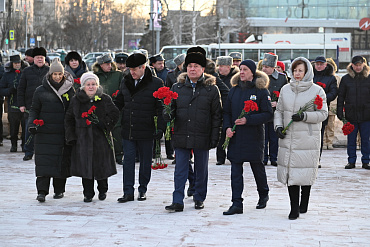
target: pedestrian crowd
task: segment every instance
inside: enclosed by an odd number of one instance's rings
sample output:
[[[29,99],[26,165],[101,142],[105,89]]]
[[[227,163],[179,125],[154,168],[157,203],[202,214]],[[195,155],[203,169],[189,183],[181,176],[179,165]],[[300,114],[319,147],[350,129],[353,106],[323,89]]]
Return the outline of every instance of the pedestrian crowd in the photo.
[[[52,181],[54,192],[53,199],[64,198],[67,177],[73,176],[81,177],[84,203],[91,202],[95,195],[94,183],[96,179],[99,200],[106,200],[109,177],[117,174],[116,163],[123,166],[123,196],[117,199],[120,204],[135,200],[135,163],[139,162],[138,190],[137,200],[145,201],[151,177],[152,163],[158,154],[157,145],[164,138],[166,156],[175,165],[172,203],[164,208],[169,211],[180,212],[184,210],[185,187],[188,180],[187,195],[193,197],[195,209],[203,209],[207,194],[209,150],[216,148],[217,165],[224,165],[227,158],[231,163],[231,205],[223,215],[243,214],[243,163],[249,161],[259,196],[256,209],[264,209],[270,199],[265,167],[269,163],[277,168],[277,180],[287,186],[291,209],[288,218],[293,220],[308,210],[311,187],[316,179],[323,149],[333,149],[334,123],[336,116],[345,124],[343,130],[347,136],[348,162],[344,169],[356,168],[356,149],[359,138],[360,142],[362,168],[369,169],[370,138],[370,69],[365,58],[361,56],[354,56],[347,68],[347,74],[341,78],[336,75],[337,67],[333,59],[320,56],[311,62],[302,56],[294,59],[288,71],[275,53],[265,53],[261,61],[245,60],[240,52],[232,52],[227,56],[219,56],[215,62],[207,58],[207,52],[197,45],[174,58],[175,70],[169,70],[161,53],[148,57],[147,51],[142,49],[134,51],[131,55],[122,52],[112,58],[110,54],[99,55],[90,72],[79,53],[72,51],[65,56],[65,66],[58,58],[47,62],[47,52],[42,46],[27,50],[24,61],[20,55],[13,55],[0,71],[0,102],[2,107],[5,96],[10,130],[11,152],[17,152],[19,138],[25,161],[34,159],[38,202],[45,202]],[[169,87],[173,96],[169,101],[158,95],[162,87]],[[0,146],[3,145],[3,127],[1,121],[0,132]]]

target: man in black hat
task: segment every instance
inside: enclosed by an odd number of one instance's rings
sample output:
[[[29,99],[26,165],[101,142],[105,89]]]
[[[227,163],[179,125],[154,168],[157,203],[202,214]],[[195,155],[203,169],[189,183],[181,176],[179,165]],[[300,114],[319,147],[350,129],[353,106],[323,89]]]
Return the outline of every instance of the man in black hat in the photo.
[[[165,207],[166,210],[178,212],[183,211],[184,205],[184,192],[185,184],[188,178],[189,168],[189,160],[192,150],[194,155],[195,185],[193,197],[195,209],[203,209],[207,193],[208,171],[209,149],[217,147],[220,135],[222,120],[222,111],[220,93],[214,76],[204,73],[206,65],[206,59],[205,54],[196,47],[189,49],[185,59],[185,65],[187,72],[179,75],[177,83],[173,85],[171,90],[177,93],[178,97],[172,104],[173,111],[172,115],[164,114],[165,119],[167,122],[174,118],[174,125],[173,144],[175,149],[176,159],[174,178],[175,189],[173,193],[172,204]]]
[[[129,69],[126,66],[126,61],[129,55],[127,53],[123,52],[121,53],[117,53],[115,56],[115,61],[119,70],[123,72],[124,72]]]
[[[342,77],[339,89],[337,104],[337,117],[342,120],[345,119],[354,125],[354,129],[347,137],[347,145],[348,163],[345,167],[345,169],[350,169],[355,168],[356,158],[357,158],[356,151],[356,143],[357,133],[360,132],[361,142],[362,164],[362,168],[366,169],[370,169],[369,163],[370,147],[369,139],[370,135],[370,99],[369,95],[370,89],[370,75],[369,77],[370,68],[367,64],[366,59],[361,56],[354,56],[351,63],[347,67],[348,74]]]
[[[33,54],[32,54],[33,52],[33,48],[29,48],[31,49],[27,49],[25,53],[25,61],[28,62],[29,65],[32,66],[34,62]]]
[[[3,76],[0,81],[0,97],[6,96],[8,105],[8,119],[10,127],[10,131],[11,147],[10,152],[17,152],[17,144],[19,128],[20,124],[22,127],[22,139],[21,143],[22,149],[24,148],[25,134],[26,131],[24,127],[23,114],[19,109],[15,109],[14,107],[19,108],[17,97],[17,90],[23,69],[27,67],[28,63],[21,60],[20,55],[14,55],[10,57],[10,62],[6,64],[5,71]],[[2,127],[0,130],[0,134],[2,134]]]
[[[17,92],[18,102],[19,107],[21,112],[25,112],[25,116],[26,130],[25,140],[28,140],[31,134],[28,130],[28,112],[31,108],[33,95],[37,87],[41,85],[44,77],[49,70],[49,66],[45,66],[45,59],[47,55],[45,48],[41,47],[34,47],[32,54],[34,59],[34,63],[32,66],[25,68],[21,76]],[[24,145],[25,152],[24,161],[31,160],[33,156],[34,152],[33,146],[33,138],[31,138],[29,142]]]
[[[152,157],[153,139],[161,140],[165,126],[162,114],[162,105],[160,101],[153,97],[153,93],[163,86],[163,80],[153,76],[150,70],[146,65],[147,58],[144,54],[138,53],[129,56],[125,63],[131,72],[122,79],[121,87],[115,102],[117,106],[122,112],[122,132],[124,156],[123,165],[123,189],[124,193],[123,197],[119,198],[118,202],[123,203],[134,200],[135,168],[135,162],[136,150],[138,149],[140,158],[139,181],[139,185],[138,189],[139,193],[138,200],[142,201],[146,200],[146,195],[148,183],[150,182],[151,172]],[[154,120],[157,115],[158,129],[156,132]]]
[[[332,101],[336,99],[338,92],[338,87],[337,80],[334,75],[335,72],[333,66],[329,64],[326,62],[326,58],[322,56],[318,56],[313,63],[314,78],[313,81],[324,89],[325,93],[326,93],[328,109],[329,109],[330,103]],[[327,126],[328,120],[327,118],[322,124],[321,135],[321,140],[320,157],[322,152],[323,146],[323,140],[326,124]],[[319,165],[319,168],[321,168],[321,165]]]

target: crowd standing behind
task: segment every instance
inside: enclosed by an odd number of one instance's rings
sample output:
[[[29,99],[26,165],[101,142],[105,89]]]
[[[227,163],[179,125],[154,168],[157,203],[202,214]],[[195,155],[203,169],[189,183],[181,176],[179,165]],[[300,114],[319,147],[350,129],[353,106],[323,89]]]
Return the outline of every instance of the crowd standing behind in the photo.
[[[287,185],[291,204],[289,219],[295,219],[307,211],[311,187],[316,179],[322,147],[332,149],[334,121],[336,115],[328,113],[328,106],[343,121],[353,123],[354,129],[347,137],[348,163],[344,169],[356,168],[356,138],[359,132],[361,139],[362,168],[369,169],[370,103],[368,95],[370,91],[369,67],[364,56],[354,56],[347,68],[348,73],[340,79],[335,77],[336,65],[332,59],[319,56],[311,63],[305,58],[295,58],[290,69],[291,79],[286,76],[285,65],[275,54],[267,53],[257,66],[253,60],[243,59],[241,53],[235,52],[217,58],[217,64],[207,59],[205,50],[200,47],[192,47],[184,54],[177,55],[174,60],[177,67],[172,71],[167,69],[162,54],[157,54],[150,58],[151,66],[148,66],[148,52],[142,48],[132,54],[118,53],[114,60],[108,53],[98,57],[91,74],[78,52],[72,51],[67,54],[64,69],[59,60],[54,60],[48,67],[46,50],[42,47],[26,50],[25,62],[17,55],[11,56],[9,62],[0,68],[0,104],[7,97],[8,120],[10,124],[11,153],[17,151],[18,129],[22,126],[21,145],[25,161],[32,159],[35,152],[37,200],[44,203],[53,177],[54,199],[63,198],[67,176],[78,176],[82,178],[84,201],[91,202],[94,196],[94,179],[98,182],[99,200],[106,199],[108,188],[108,178],[116,173],[116,162],[123,165],[123,195],[117,202],[134,201],[135,163],[140,160],[138,200],[145,200],[151,173],[153,142],[162,138],[166,122],[174,120],[174,130],[171,135],[171,142],[166,142],[166,154],[169,159],[175,158],[174,188],[172,204],[164,208],[170,211],[183,211],[184,187],[189,177],[188,197],[193,195],[195,209],[203,209],[207,191],[209,150],[217,147],[217,165],[225,164],[226,152],[222,146],[227,136],[230,140],[227,150],[227,159],[231,161],[232,205],[223,215],[243,214],[243,162],[250,162],[257,186],[259,197],[256,209],[265,208],[270,196],[264,165],[269,158],[272,165],[277,165],[278,180]],[[173,91],[178,93],[178,98],[173,101],[171,116],[164,112],[161,102],[152,95],[165,83]],[[323,98],[323,109],[310,108],[302,113],[298,109],[317,95]],[[255,101],[259,110],[238,118],[244,103],[249,100]],[[274,91],[280,92],[277,102],[271,101]],[[192,173],[191,158],[194,154],[194,173]],[[322,144],[326,124],[327,139]],[[338,106],[329,103],[334,103],[338,92]],[[230,131],[235,123],[237,129]],[[159,117],[155,128],[155,117]],[[223,131],[221,132],[223,110]],[[276,106],[274,121],[272,116]],[[173,156],[172,146],[176,150]]]

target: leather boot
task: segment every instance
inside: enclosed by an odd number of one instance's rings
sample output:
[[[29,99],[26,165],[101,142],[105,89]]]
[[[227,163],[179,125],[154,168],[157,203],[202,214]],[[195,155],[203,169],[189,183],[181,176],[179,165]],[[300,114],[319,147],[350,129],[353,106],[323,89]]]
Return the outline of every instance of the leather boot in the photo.
[[[301,196],[300,209],[300,213],[306,213],[307,211],[309,201],[311,186],[301,186]]]
[[[294,220],[298,218],[299,216],[299,193],[300,187],[298,186],[288,186],[288,190],[290,199],[291,209],[290,213],[288,217],[290,220]]]

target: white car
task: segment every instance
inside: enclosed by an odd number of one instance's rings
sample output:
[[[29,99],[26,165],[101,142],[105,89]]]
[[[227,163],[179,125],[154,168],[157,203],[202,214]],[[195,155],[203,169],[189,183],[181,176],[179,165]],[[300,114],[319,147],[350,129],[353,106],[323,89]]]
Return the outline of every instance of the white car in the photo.
[[[54,58],[59,58],[60,60],[61,56],[60,58],[61,55],[60,54],[55,52],[56,53],[47,53],[47,55],[50,59],[51,63],[52,62]]]

